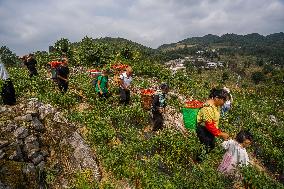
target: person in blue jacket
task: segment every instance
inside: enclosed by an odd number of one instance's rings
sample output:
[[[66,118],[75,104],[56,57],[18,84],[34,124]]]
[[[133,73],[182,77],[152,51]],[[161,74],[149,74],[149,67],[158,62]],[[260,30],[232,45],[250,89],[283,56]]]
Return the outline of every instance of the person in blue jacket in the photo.
[[[164,113],[166,105],[166,95],[169,91],[169,87],[168,84],[164,83],[160,85],[160,90],[159,90],[155,93],[154,98],[152,104],[152,115],[153,127],[152,131],[154,131],[154,132],[159,130],[162,129],[164,121],[163,113]]]

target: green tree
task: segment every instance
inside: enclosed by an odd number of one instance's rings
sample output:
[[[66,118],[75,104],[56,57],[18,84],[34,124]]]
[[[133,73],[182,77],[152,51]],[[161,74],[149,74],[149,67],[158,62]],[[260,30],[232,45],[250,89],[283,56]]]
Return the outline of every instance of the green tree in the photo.
[[[2,62],[6,65],[17,65],[21,62],[20,61],[16,55],[16,54],[11,51],[8,47],[4,46],[3,45],[0,49],[0,57]]]
[[[54,49],[50,54],[51,59],[55,59],[65,57],[66,55],[67,59],[68,57],[69,63],[73,64],[74,62],[74,58],[72,46],[71,42],[66,38],[61,38],[60,40],[56,41],[54,45]]]
[[[78,45],[75,50],[76,52],[74,56],[75,56],[76,63],[80,65],[95,66],[102,66],[106,64],[111,60],[114,59],[108,53],[108,51],[110,51],[108,46],[103,43],[98,43],[93,40],[93,39],[86,36],[82,40]]]
[[[67,53],[70,48],[70,44],[71,44],[69,40],[65,38],[62,38],[56,42],[54,46],[54,48],[58,51],[65,53]]]

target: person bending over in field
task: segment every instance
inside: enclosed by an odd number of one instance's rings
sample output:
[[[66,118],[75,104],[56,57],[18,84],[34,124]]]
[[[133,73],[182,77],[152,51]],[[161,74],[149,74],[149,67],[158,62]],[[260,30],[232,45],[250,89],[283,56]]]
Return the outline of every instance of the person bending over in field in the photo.
[[[230,177],[233,178],[234,185],[240,185],[242,178],[241,173],[236,169],[240,166],[246,166],[250,164],[251,164],[246,148],[249,147],[252,142],[253,138],[252,134],[248,131],[240,131],[234,140],[231,139],[222,143],[222,147],[226,150],[226,152],[223,157],[222,161],[218,168],[218,172],[219,171],[225,175]]]
[[[248,131],[240,131],[237,135],[235,139],[235,140],[230,139],[230,140],[225,141],[222,143],[222,147],[226,150],[227,150],[219,167],[218,168],[219,171],[225,174],[232,174],[237,166],[240,166],[249,165],[250,161],[245,147],[249,147],[252,142],[253,138],[252,134]]]

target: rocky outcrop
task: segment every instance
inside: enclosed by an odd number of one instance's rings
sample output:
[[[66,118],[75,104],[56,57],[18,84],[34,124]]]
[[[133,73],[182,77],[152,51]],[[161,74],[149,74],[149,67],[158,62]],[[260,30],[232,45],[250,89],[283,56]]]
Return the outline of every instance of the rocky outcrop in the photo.
[[[93,170],[93,177],[97,179],[98,180],[100,180],[101,175],[100,174],[98,165],[97,165],[95,157],[92,154],[94,153],[90,150],[92,149],[85,143],[83,138],[82,137],[78,132],[74,132],[68,139],[68,143],[71,144],[71,145],[74,150],[73,156],[74,158],[73,162],[76,167],[76,169],[81,170],[85,169],[89,169]]]
[[[9,106],[0,106],[0,188],[44,188],[48,186],[51,188],[69,188],[72,182],[72,176],[78,172],[87,169],[92,171],[93,179],[100,181],[101,175],[95,154],[82,137],[77,126],[68,122],[60,111],[48,104],[41,103],[35,98],[31,98],[28,102],[11,107]],[[52,174],[52,180],[47,179]]]

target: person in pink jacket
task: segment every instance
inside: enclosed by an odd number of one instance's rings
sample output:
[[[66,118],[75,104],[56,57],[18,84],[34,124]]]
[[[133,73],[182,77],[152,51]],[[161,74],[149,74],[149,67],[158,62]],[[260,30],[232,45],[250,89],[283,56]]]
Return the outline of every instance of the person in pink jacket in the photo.
[[[246,150],[246,149],[252,142],[253,138],[252,134],[248,131],[240,131],[234,140],[231,139],[223,142],[222,145],[226,152],[221,163],[218,168],[218,171],[222,172],[223,174],[230,175],[234,174],[235,171],[238,166],[246,166],[250,164],[250,162],[248,154]]]

